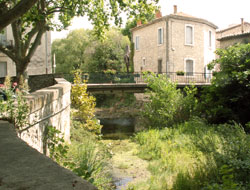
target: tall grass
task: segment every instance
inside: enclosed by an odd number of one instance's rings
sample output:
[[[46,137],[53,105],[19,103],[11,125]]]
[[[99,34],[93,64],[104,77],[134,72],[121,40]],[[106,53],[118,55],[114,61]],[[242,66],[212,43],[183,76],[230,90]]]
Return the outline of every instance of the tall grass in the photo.
[[[177,125],[172,128],[158,129],[153,129],[136,134],[134,139],[140,146],[138,155],[142,158],[151,161],[148,168],[152,174],[152,178],[146,183],[142,183],[129,188],[131,189],[142,190],[217,190],[245,190],[250,189],[250,138],[239,125],[235,124],[209,125],[200,119],[196,118],[190,121]]]
[[[97,137],[79,125],[79,122],[74,121],[74,124],[71,130],[71,145],[69,146],[69,150],[67,156],[68,165],[73,172],[79,176],[95,185],[99,190],[113,190],[112,180],[111,176],[109,172],[108,162],[110,157],[110,154],[106,146],[99,141],[98,141]]]

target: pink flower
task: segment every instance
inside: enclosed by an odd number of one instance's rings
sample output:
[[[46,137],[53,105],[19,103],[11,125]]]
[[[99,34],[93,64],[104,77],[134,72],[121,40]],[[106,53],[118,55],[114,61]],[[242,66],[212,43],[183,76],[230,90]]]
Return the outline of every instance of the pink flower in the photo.
[[[4,84],[0,84],[0,88],[4,88],[5,87]]]
[[[17,82],[15,82],[11,85],[14,87],[17,86]]]

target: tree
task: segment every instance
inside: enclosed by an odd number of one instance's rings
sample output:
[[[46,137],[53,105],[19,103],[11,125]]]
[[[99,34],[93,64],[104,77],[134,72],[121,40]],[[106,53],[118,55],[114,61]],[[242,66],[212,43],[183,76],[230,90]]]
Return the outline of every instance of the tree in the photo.
[[[129,41],[127,37],[124,37],[118,29],[113,28],[107,32],[105,39],[100,40],[95,36],[91,30],[86,30],[82,29],[73,31],[64,39],[55,40],[52,45],[52,53],[55,53],[56,57],[56,61],[57,65],[56,70],[57,73],[69,73],[73,70],[80,69],[85,72],[102,72],[108,70],[114,70],[118,72],[124,71],[125,67],[123,63],[123,58],[125,50],[126,45],[129,45]]]
[[[93,38],[93,36],[90,30],[80,29],[79,30],[75,30],[69,33],[66,38],[62,39],[58,39],[53,42],[52,45],[52,54],[56,54],[56,72],[59,73],[69,73],[74,70],[82,68],[85,63],[85,52],[87,48],[90,44]]]
[[[7,0],[0,0],[0,31],[2,30],[10,24],[21,16],[25,14],[28,10],[38,2],[38,0],[22,0],[18,2],[19,3],[13,5],[13,1]]]
[[[85,63],[84,68],[83,66],[84,71],[91,72],[104,72],[109,71],[120,72],[124,72],[125,70],[125,66],[123,57],[124,57],[126,46],[129,45],[129,41],[127,37],[124,37],[118,29],[112,28],[108,33],[107,31],[106,39],[104,40],[97,40],[91,43],[92,44],[88,47],[88,51],[86,51],[86,56]]]
[[[158,3],[158,0],[147,0],[149,1],[133,0],[124,1],[116,0],[111,0],[107,1],[103,0],[99,1],[91,0],[73,0],[69,1],[47,0],[39,0],[34,6],[21,17],[20,17],[11,23],[14,40],[14,45],[6,47],[0,45],[0,50],[14,61],[16,65],[17,80],[19,81],[21,75],[23,75],[28,66],[30,60],[41,41],[42,36],[44,32],[55,29],[60,30],[65,28],[70,25],[71,19],[75,16],[82,16],[87,15],[94,26],[94,33],[98,36],[102,36],[104,33],[104,29],[107,29],[109,25],[109,20],[113,19],[114,23],[119,26],[122,22],[122,19],[120,15],[121,12],[126,12],[128,16],[140,17],[144,17],[146,13],[155,11],[155,3]],[[19,3],[16,1],[7,1],[11,7],[10,9],[15,7]],[[54,20],[56,13],[58,14],[59,23]]]
[[[211,86],[207,87],[203,92],[202,101],[202,107],[205,112],[206,116],[210,122],[215,123],[223,123],[232,120],[239,122],[244,125],[250,121],[249,117],[250,109],[250,48],[250,44],[237,44],[239,45],[232,46],[226,49],[220,49],[215,52],[219,55],[219,58],[212,63],[211,66],[212,68],[215,64],[219,64],[221,70],[217,73],[215,73],[215,77],[213,78]]]

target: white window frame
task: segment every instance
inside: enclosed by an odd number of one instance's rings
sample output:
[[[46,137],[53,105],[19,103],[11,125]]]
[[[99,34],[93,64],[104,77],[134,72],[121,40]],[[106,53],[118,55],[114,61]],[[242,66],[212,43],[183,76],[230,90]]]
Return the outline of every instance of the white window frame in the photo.
[[[185,24],[185,45],[190,46],[194,46],[194,26],[190,24]],[[188,44],[187,41],[187,27],[191,27],[192,29],[192,44]]]
[[[163,45],[164,41],[164,39],[163,36],[164,38],[163,31],[164,33],[163,27],[159,27],[157,30],[157,44],[159,45]],[[159,36],[159,30],[161,30],[161,36]],[[161,41],[160,39],[161,37]]]
[[[135,36],[135,50],[139,50],[140,38],[140,36]]]
[[[184,68],[185,76],[187,72],[186,63],[188,60],[192,60],[193,62],[193,74],[195,74],[195,59],[191,58],[185,58],[184,61]],[[188,75],[186,76],[193,77],[194,77],[194,75]]]

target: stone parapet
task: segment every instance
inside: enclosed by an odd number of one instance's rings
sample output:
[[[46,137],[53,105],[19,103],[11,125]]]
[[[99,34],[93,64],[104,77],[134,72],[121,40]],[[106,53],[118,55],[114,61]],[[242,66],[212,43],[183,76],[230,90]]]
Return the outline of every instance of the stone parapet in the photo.
[[[42,153],[46,153],[46,145],[43,141],[45,134],[45,130],[47,126],[52,126],[61,131],[64,137],[65,141],[70,141],[70,104],[71,84],[65,80],[61,78],[55,78],[56,84],[52,86],[38,90],[30,94],[25,97],[29,106],[30,110],[29,117],[29,125],[25,128],[19,133],[19,137],[26,142],[32,147],[36,149]]]

